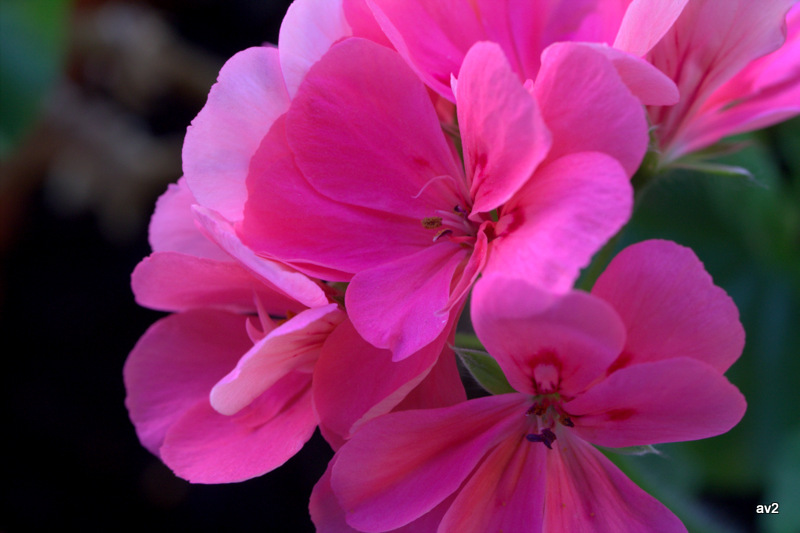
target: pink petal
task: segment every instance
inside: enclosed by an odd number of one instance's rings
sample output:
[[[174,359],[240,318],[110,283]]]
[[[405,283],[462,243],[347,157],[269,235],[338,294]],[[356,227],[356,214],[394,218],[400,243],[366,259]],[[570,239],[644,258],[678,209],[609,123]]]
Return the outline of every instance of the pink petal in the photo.
[[[704,363],[684,356],[672,359],[633,365],[615,372],[577,398],[562,405],[576,426],[573,430],[586,440],[602,446],[621,447],[700,439],[718,435],[729,430],[740,421],[747,407],[743,395],[715,369]]]
[[[469,259],[469,251],[450,241],[433,244],[417,253],[356,274],[347,289],[345,300],[349,315],[357,331],[369,342],[377,347],[391,350],[394,361],[400,361],[433,341],[444,331],[450,321],[451,283],[458,267]]]
[[[277,48],[257,47],[240,52],[231,58],[221,69],[217,83],[212,88],[206,104],[188,129],[183,149],[183,165],[187,183],[200,204],[219,212],[224,217],[233,221],[240,219],[247,195],[245,183],[251,158],[276,118],[288,109],[289,101],[279,64]]]
[[[492,43],[478,43],[470,49],[461,68],[456,94],[459,127],[461,135],[470,194],[474,201],[472,214],[488,213],[506,201],[528,180],[537,166],[545,157],[550,146],[550,136],[543,122],[535,101],[518,80],[499,46]]]
[[[590,47],[577,43],[561,43],[547,48],[542,55],[542,67],[534,85],[534,93],[539,104],[545,122],[552,135],[553,142],[548,158],[548,162],[570,153],[592,151],[603,152],[619,160],[629,176],[637,170],[646,151],[649,140],[648,127],[644,111],[638,99],[626,87],[613,63],[602,53]]]
[[[186,184],[185,178],[180,178],[176,184],[170,184],[167,190],[157,200],[155,211],[151,219],[149,227],[149,242],[154,252],[175,252],[222,261],[233,261],[228,255],[205,236],[198,228],[193,216],[192,207],[197,202]]]
[[[614,367],[681,356],[692,357],[713,366],[721,373],[726,371],[741,354],[744,346],[744,333],[736,306],[724,290],[714,285],[710,276],[692,250],[668,241],[652,240],[630,246],[617,255],[597,281],[591,293],[611,303],[625,324],[628,334],[623,357]]]
[[[544,512],[545,488],[545,458],[547,450],[542,446],[511,436],[499,444],[480,465],[461,490],[442,521],[437,531],[465,533],[483,533],[489,531],[501,531],[516,532],[540,530]]]
[[[698,0],[689,2],[672,28],[650,52],[647,59],[675,81],[682,95],[681,102],[674,107],[650,111],[653,122],[659,125],[659,135],[662,145],[669,148],[667,156],[671,160],[687,150],[682,145],[682,131],[712,92],[752,61],[779,48],[785,39],[784,17],[796,0],[777,0],[765,3],[748,0]]]
[[[194,211],[197,219],[211,239],[232,256],[269,287],[309,307],[322,306],[328,304],[328,299],[323,289],[318,282],[310,279],[303,274],[281,263],[258,256],[249,248],[244,245],[236,234],[234,228],[229,222],[213,211],[197,206]]]
[[[306,310],[301,312],[273,330],[257,343],[240,359],[235,368],[218,382],[211,391],[210,400],[212,407],[221,414],[233,415],[248,405],[256,398],[285,376],[294,371],[310,374],[325,340],[334,328],[345,318],[345,314],[337,308],[337,304],[333,303],[325,306]]]
[[[323,435],[334,448],[338,448],[350,437],[356,426],[371,418],[389,412],[409,394],[429,373],[441,351],[443,342],[432,343],[419,352],[401,361],[393,362],[389,351],[374,347],[360,337],[350,322],[346,320],[330,334],[324,345],[314,370],[313,394],[315,406],[320,418],[320,425]]]
[[[297,0],[289,6],[280,28],[279,45],[280,64],[290,97],[294,96],[306,73],[328,50],[332,44],[343,38],[350,36],[352,32],[345,18],[341,0]]]
[[[244,409],[233,416],[220,415],[207,403],[199,403],[185,413],[168,431],[161,452],[162,459],[177,475],[195,483],[225,483],[241,481],[259,476],[280,466],[300,450],[314,432],[316,421],[311,402],[310,374],[295,372],[283,378]]]
[[[666,2],[662,0],[633,0],[625,12],[613,47],[640,57],[645,55],[664,35],[672,26],[687,4],[689,0],[678,0]]]
[[[127,395],[125,403],[142,444],[154,454],[158,454],[168,429],[197,404],[208,404],[208,394],[215,382],[228,372],[252,345],[245,331],[246,317],[221,311],[198,310],[169,316],[153,324],[137,343],[126,362],[123,373]]]
[[[481,459],[492,447],[525,424],[525,399],[521,395],[509,394],[476,399],[447,408],[393,413],[375,419],[362,427],[338,453],[331,480],[333,489],[347,515],[347,522],[358,530],[384,531],[404,525],[420,517],[435,507],[457,489]]]
[[[631,213],[632,191],[627,176],[617,161],[598,153],[583,153],[566,156],[538,170],[535,175],[511,201],[502,208],[500,221],[506,225],[504,230],[498,223],[497,230],[498,236],[490,244],[491,249],[484,272],[523,278],[544,289],[562,292],[570,290],[581,269],[588,264],[592,256],[627,220]]]
[[[293,155],[286,144],[283,125],[285,120],[279,119],[254,157],[248,182],[249,196],[242,223],[236,227],[237,234],[244,244],[261,256],[275,257],[310,275],[332,281],[349,281],[353,273],[414,253],[431,244],[431,233],[422,226],[420,219],[340,203],[323,196],[309,185],[295,164]]]
[[[362,39],[349,39],[335,45],[309,72],[287,115],[286,129],[289,145],[296,156],[297,165],[312,187],[332,200],[414,219],[418,227],[422,218],[435,215],[435,209],[450,209],[459,201],[452,191],[452,181],[464,179],[449,148],[428,92],[419,80],[394,51]],[[438,179],[443,176],[449,177],[449,181]]]
[[[347,23],[352,28],[353,36],[357,37],[361,37],[388,47],[392,49],[392,45],[375,19],[367,3],[362,0],[343,0],[342,5]]]
[[[239,312],[254,312],[256,295],[268,311],[282,316],[288,311],[299,312],[303,307],[296,301],[263,285],[247,271],[234,262],[223,262],[171,252],[153,253],[138,264],[132,275],[132,288],[138,305],[162,311],[184,311],[196,308],[213,308]]]
[[[427,409],[450,406],[467,400],[465,389],[460,376],[454,352],[450,347],[454,342],[451,337],[443,348],[434,365],[425,377],[393,410]],[[457,314],[461,315],[459,309]]]
[[[558,370],[559,390],[568,395],[577,394],[601,375],[619,353],[625,340],[624,326],[612,308],[601,300],[583,292],[575,291],[559,296],[539,290],[524,281],[485,275],[474,287],[472,299],[472,321],[477,335],[490,354],[498,361],[510,383],[516,390],[530,394],[539,393],[534,389],[535,375],[539,364],[554,365]]]
[[[680,520],[658,501],[638,487],[597,450],[576,438],[559,426],[553,450],[547,452],[547,494],[545,501],[544,531],[556,531],[573,532],[606,531],[618,533],[674,533],[687,531]]]

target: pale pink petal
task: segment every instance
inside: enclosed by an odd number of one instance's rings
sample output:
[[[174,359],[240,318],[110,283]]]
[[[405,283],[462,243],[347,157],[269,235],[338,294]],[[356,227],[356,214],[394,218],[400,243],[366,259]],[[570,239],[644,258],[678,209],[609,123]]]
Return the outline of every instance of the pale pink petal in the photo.
[[[535,175],[512,200],[501,209],[500,218],[496,227],[497,237],[490,243],[491,249],[484,272],[524,278],[542,288],[559,292],[570,290],[581,269],[588,264],[593,254],[626,223],[631,213],[632,191],[627,175],[616,160],[600,153],[583,153],[566,156],[538,170]]]
[[[345,318],[345,314],[338,308],[337,304],[333,303],[325,306],[305,310],[285,322],[270,332],[250,349],[239,361],[234,369],[220,380],[212,389],[210,395],[210,403],[215,410],[224,415],[233,415],[248,405],[257,397],[285,376],[294,371],[304,372],[310,376],[324,342],[333,329]]]
[[[535,100],[523,87],[514,73],[499,46],[492,43],[478,43],[469,50],[460,71],[456,93],[458,120],[464,154],[464,162],[473,205],[471,216],[492,211],[510,198],[528,179],[550,149],[550,136],[543,122]]]
[[[715,436],[728,431],[740,421],[746,409],[746,402],[738,389],[716,370],[705,363],[684,356],[672,359],[635,365],[618,370],[574,400],[564,403],[563,408],[575,424],[574,431],[587,441],[603,446],[620,447],[701,439]]]
[[[612,308],[600,299],[579,291],[574,291],[561,296],[539,290],[523,280],[485,275],[474,287],[472,299],[472,321],[476,333],[486,349],[499,363],[512,386],[518,391],[530,394],[543,393],[535,389],[540,365],[552,367],[557,373],[559,390],[568,395],[579,393],[600,375],[617,356],[625,341],[624,326]]]
[[[212,87],[206,104],[188,129],[183,149],[183,168],[187,183],[199,204],[217,211],[224,217],[232,221],[240,220],[247,195],[245,183],[251,158],[274,121],[288,109],[289,101],[279,64],[277,48],[258,47],[245,50],[233,56],[221,69],[217,83]]]
[[[234,416],[220,415],[206,402],[195,405],[168,430],[161,452],[162,459],[177,475],[195,483],[225,483],[241,481],[259,476],[280,466],[297,453],[312,435],[316,427],[316,420],[311,403],[310,374],[295,372],[285,377]]]
[[[142,444],[153,453],[158,455],[168,429],[197,404],[208,404],[208,394],[215,382],[228,372],[252,345],[245,331],[246,317],[221,311],[198,310],[169,316],[153,324],[137,343],[125,363],[123,374],[127,395],[125,403]]]
[[[290,97],[294,97],[306,73],[328,50],[338,40],[352,35],[352,31],[345,18],[341,0],[297,0],[289,6],[280,28],[279,45],[280,65]]]
[[[465,54],[472,44],[488,38],[469,0],[445,0],[437,2],[426,2],[419,0],[366,0],[380,26],[393,45],[424,82],[441,95],[454,101],[450,85],[451,74],[457,76]]]
[[[298,312],[303,308],[298,302],[262,284],[238,264],[231,262],[223,262],[171,252],[153,253],[137,265],[132,275],[132,289],[138,305],[162,311],[183,311],[195,308],[213,308],[239,312],[255,313],[255,296],[259,298],[267,311],[284,316],[287,311]]]
[[[534,85],[534,91],[546,124],[552,135],[552,145],[548,158],[548,162],[570,153],[592,151],[603,152],[617,159],[630,177],[637,170],[646,151],[649,140],[648,127],[645,112],[637,98],[628,89],[611,60],[602,53],[592,47],[576,43],[560,43],[547,48],[542,55],[542,67]]]
[[[233,226],[216,212],[197,206],[194,211],[198,222],[212,240],[268,286],[309,307],[321,306],[328,304],[328,299],[323,289],[318,282],[310,279],[305,275],[279,262],[258,256],[249,248],[244,245],[236,234]]]
[[[498,531],[519,532],[540,530],[544,512],[545,488],[545,457],[548,451],[544,446],[528,442],[524,439],[510,437],[499,444],[479,466],[461,490],[440,524],[438,531],[456,533],[481,533]]]
[[[347,523],[356,528],[369,531],[384,531],[405,525],[430,511],[456,490],[488,451],[515,431],[521,431],[525,423],[526,400],[521,394],[508,394],[473,400],[445,408],[393,413],[375,419],[362,427],[338,453],[331,480],[333,489],[347,514]]]
[[[167,190],[157,200],[155,211],[150,221],[149,228],[149,242],[154,252],[175,252],[222,261],[232,262],[232,258],[206,237],[199,229],[193,217],[192,206],[197,203],[194,197],[186,185],[185,178],[180,178],[176,184],[170,184]]]
[[[674,80],[682,95],[681,102],[674,107],[651,110],[651,119],[658,125],[660,141],[668,150],[667,157],[673,159],[687,150],[682,145],[682,129],[690,124],[693,117],[711,94],[750,62],[779,48],[785,39],[784,17],[796,0],[776,0],[769,2],[754,2],[750,0],[696,0],[689,2],[672,28],[647,56],[650,62]]]
[[[692,250],[668,241],[652,240],[632,245],[619,253],[596,282],[591,293],[611,303],[627,327],[627,340],[623,354],[612,370],[626,365],[681,356],[692,357],[713,366],[721,373],[726,371],[741,354],[744,346],[745,335],[735,303],[722,289],[714,285],[710,276]]]
[[[683,10],[689,0],[673,0],[669,1],[657,0],[633,0],[628,7],[623,18],[613,46],[618,49],[642,57],[659,41],[675,22]]]
[[[349,281],[354,272],[379,265],[396,258],[415,253],[431,244],[431,232],[423,227],[420,219],[340,203],[323,196],[310,186],[294,163],[294,158],[286,143],[283,127],[284,119],[279,119],[254,157],[248,182],[249,197],[243,221],[236,228],[237,234],[243,243],[261,256],[275,257],[312,276],[332,281]]]
[[[576,438],[559,426],[553,450],[547,450],[547,494],[545,501],[544,531],[582,532],[649,533],[673,533],[686,532],[686,528],[674,514],[661,503],[641,489],[596,449]]]
[[[321,354],[314,369],[313,393],[315,406],[320,418],[320,427],[323,435],[336,450],[350,437],[355,425],[390,411],[397,405],[427,376],[442,350],[443,342],[432,343],[403,361],[393,362],[391,351],[374,347],[360,337],[350,322],[346,320],[330,334],[322,348]]]
[[[461,264],[469,259],[469,251],[457,244],[448,241],[439,242],[416,253],[356,274],[347,289],[345,301],[349,316],[358,332],[369,342],[377,347],[392,350],[394,361],[400,361],[433,341],[444,331],[450,321],[451,285],[455,273]]]
[[[396,52],[362,39],[349,39],[335,45],[309,72],[293,102],[286,121],[286,134],[297,165],[312,187],[332,200],[414,219],[416,227],[424,217],[432,216],[444,205],[449,209],[459,201],[453,191],[454,181],[464,179],[449,147],[427,90]],[[375,236],[374,230],[365,226],[361,231]]]

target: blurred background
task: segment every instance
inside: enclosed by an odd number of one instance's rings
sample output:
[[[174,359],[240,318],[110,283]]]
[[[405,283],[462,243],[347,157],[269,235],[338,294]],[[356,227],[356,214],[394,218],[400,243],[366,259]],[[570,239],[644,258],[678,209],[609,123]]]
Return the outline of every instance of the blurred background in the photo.
[[[135,264],[149,253],[145,230],[157,196],[181,175],[180,151],[186,127],[202,106],[223,62],[240,49],[274,41],[289,1],[223,0],[0,0],[0,331],[3,341],[2,427],[7,451],[3,455],[0,531],[37,531],[76,526],[89,531],[125,528],[294,532],[313,531],[307,512],[308,495],[332,453],[317,434],[297,457],[273,473],[244,483],[215,486],[192,485],[178,478],[139,445],[125,409],[121,371],[127,354],[145,329],[162,315],[134,305],[128,279]],[[613,457],[633,478],[675,511],[693,532],[798,533],[800,521],[800,119],[743,138],[749,146],[722,161],[750,169],[754,179],[676,172],[662,178],[644,197],[624,235],[623,244],[657,236],[692,246],[716,281],[737,301],[747,333],[746,352],[727,374],[746,396],[750,407],[744,419],[731,433],[701,442],[660,446],[661,455]],[[779,504],[777,515],[757,514],[757,505]]]

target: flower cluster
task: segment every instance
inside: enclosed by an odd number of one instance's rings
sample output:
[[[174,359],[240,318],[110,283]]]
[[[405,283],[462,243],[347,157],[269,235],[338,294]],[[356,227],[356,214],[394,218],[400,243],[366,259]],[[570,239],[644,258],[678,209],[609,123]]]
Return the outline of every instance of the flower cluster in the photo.
[[[618,253],[588,293],[574,288],[581,272],[630,219],[637,186],[733,133],[752,130],[800,113],[800,9],[794,0],[485,1],[481,0],[296,0],[284,19],[278,45],[243,50],[225,63],[203,109],[188,129],[183,150],[184,176],[159,199],[150,227],[151,254],[132,273],[133,292],[141,305],[172,313],[145,332],[125,365],[126,404],[141,442],[179,476],[197,483],[232,483],[268,473],[292,457],[318,428],[337,453],[311,496],[310,513],[319,532],[472,531],[685,531],[669,510],[626,478],[594,445],[615,448],[699,439],[725,433],[744,415],[745,400],[723,374],[742,352],[745,338],[736,307],[689,248],[658,239],[633,245]],[[456,330],[466,304],[493,381],[486,396],[468,399],[458,370]],[[474,359],[463,356],[460,362],[473,372]]]

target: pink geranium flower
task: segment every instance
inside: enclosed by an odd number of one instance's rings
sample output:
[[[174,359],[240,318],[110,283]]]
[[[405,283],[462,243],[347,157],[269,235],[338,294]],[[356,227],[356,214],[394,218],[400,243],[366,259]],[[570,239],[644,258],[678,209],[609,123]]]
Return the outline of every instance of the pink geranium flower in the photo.
[[[259,255],[279,259],[316,278],[349,282],[344,302],[356,330],[376,347],[390,349],[398,361],[438,338],[452,323],[478,273],[505,271],[553,291],[567,291],[595,251],[626,222],[632,205],[629,177],[639,165],[647,146],[647,124],[638,98],[643,86],[663,88],[672,85],[645,62],[609,55],[595,47],[565,44],[548,48],[537,79],[523,86],[497,45],[479,42],[467,55],[454,88],[459,127],[446,135],[428,91],[396,52],[363,39],[347,39],[334,45],[308,72],[284,116],[277,120],[250,163],[247,204],[236,234]],[[463,148],[464,165],[459,162],[457,144]]]
[[[499,44],[520,79],[534,78],[541,67],[540,54],[552,43],[562,41],[586,41],[612,44],[615,49],[647,59],[677,83],[682,98],[676,106],[663,106],[667,101],[645,102],[654,105],[649,111],[663,165],[714,143],[726,136],[767,126],[800,113],[800,9],[795,0],[760,2],[749,0],[611,0],[565,0],[513,2],[508,0],[344,0],[344,9],[355,28],[380,27],[398,51],[429,86],[447,98],[454,99],[449,84],[450,73],[458,74],[468,49],[476,42],[489,40]]]
[[[650,241],[627,248],[608,267],[591,295],[576,291],[560,296],[545,293],[523,281],[486,276],[474,289],[473,321],[479,338],[499,363],[516,393],[480,398],[446,408],[389,414],[367,423],[338,451],[330,474],[317,486],[311,509],[320,531],[388,531],[414,523],[437,522],[420,531],[458,532],[485,531],[686,531],[678,519],[666,508],[635,485],[592,445],[623,447],[706,438],[730,430],[741,418],[745,409],[744,397],[722,375],[742,352],[744,336],[733,301],[714,284],[692,251],[666,241]]]

